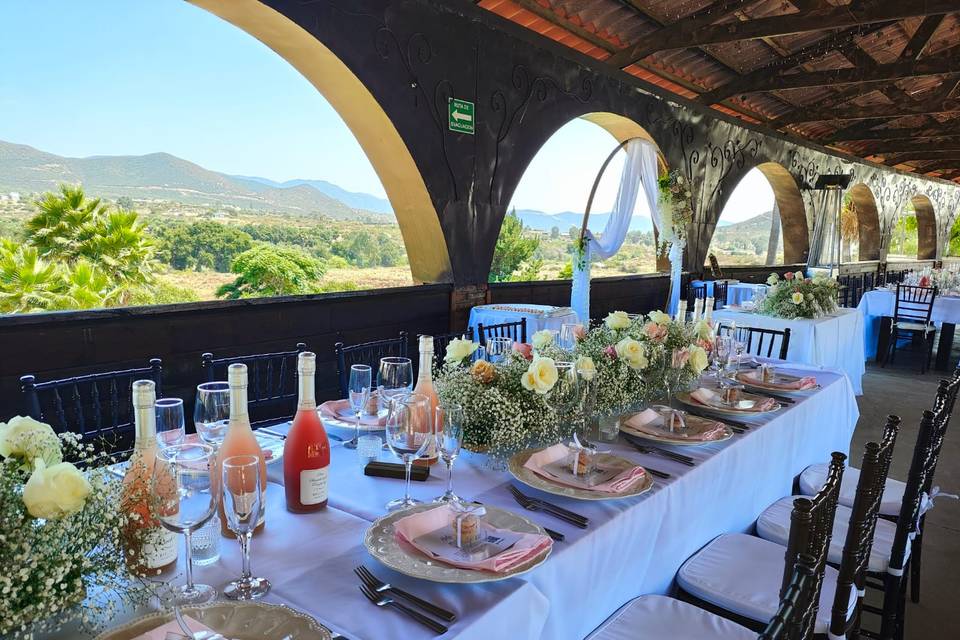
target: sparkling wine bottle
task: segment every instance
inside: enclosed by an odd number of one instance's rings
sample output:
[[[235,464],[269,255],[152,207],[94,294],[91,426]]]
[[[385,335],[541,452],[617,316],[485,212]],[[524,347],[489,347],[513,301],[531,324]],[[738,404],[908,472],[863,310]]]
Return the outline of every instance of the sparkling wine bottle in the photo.
[[[436,434],[436,408],[440,402],[432,381],[432,369],[434,350],[433,336],[420,335],[419,340],[419,349],[420,357],[419,361],[418,380],[412,393],[426,396],[430,401],[428,415],[420,417],[421,424],[417,430]],[[428,446],[423,457],[415,461],[415,464],[424,465],[432,465],[438,461],[438,452],[435,439]]]
[[[298,409],[284,444],[284,480],[287,510],[296,513],[313,512],[324,508],[328,501],[328,480],[330,460],[330,449],[328,437],[318,415],[315,397],[315,387],[316,355],[310,352],[303,352],[298,355],[299,396]]]
[[[157,450],[155,400],[155,383],[149,380],[138,380],[132,384],[132,397],[135,426],[135,443],[128,469],[123,479],[121,494],[121,508],[127,517],[122,534],[126,563],[132,573],[142,576],[155,575],[175,565],[178,557],[177,537],[173,532],[163,528],[151,507],[151,481]]]
[[[220,478],[222,474],[222,461],[232,456],[247,455],[259,456],[261,481],[265,495],[267,486],[266,467],[264,456],[260,446],[252,430],[249,419],[247,397],[248,378],[246,364],[235,363],[228,366],[228,381],[230,392],[230,413],[227,434],[218,452],[217,465],[215,478]],[[222,534],[227,537],[236,537],[228,527],[222,498],[218,506]],[[265,521],[266,507],[261,512],[254,535],[262,531]]]

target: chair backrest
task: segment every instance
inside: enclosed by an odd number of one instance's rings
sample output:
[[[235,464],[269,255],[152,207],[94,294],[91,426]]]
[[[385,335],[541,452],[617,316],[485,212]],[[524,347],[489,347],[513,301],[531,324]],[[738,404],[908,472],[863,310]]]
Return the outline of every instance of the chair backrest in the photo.
[[[248,369],[248,403],[251,419],[251,423],[254,428],[290,418],[295,414],[298,395],[297,370],[297,356],[308,349],[306,343],[297,343],[295,350],[217,358],[211,353],[202,353],[201,364],[205,381],[210,382],[227,379],[228,366],[236,363],[245,364]]]
[[[898,284],[896,292],[896,301],[894,317],[894,322],[908,321],[929,324],[937,291],[935,287],[923,287]]]
[[[155,383],[157,398],[162,397],[162,367],[160,358],[152,358],[146,367],[110,371],[36,383],[35,375],[25,375],[20,378],[25,413],[35,419],[49,423],[56,432],[73,432],[79,434],[84,441],[89,442],[98,439],[109,440],[109,448],[119,452],[132,446],[134,431],[134,414],[132,408],[131,390],[133,381],[140,379],[150,379]]]
[[[721,308],[727,304],[728,283],[724,281],[715,281],[713,284],[713,301],[714,310]]]
[[[862,592],[871,553],[874,535],[888,473],[901,420],[898,416],[890,415],[887,420],[880,443],[870,442],[866,444],[860,468],[860,473],[843,550],[831,614],[830,633],[836,636],[845,636],[849,630],[858,624],[859,615],[849,615],[850,596],[854,588]]]
[[[337,372],[341,398],[347,398],[349,381],[350,367],[355,364],[364,364],[371,367],[373,378],[375,384],[380,359],[384,357],[408,357],[408,336],[406,332],[401,331],[397,338],[384,339],[366,342],[348,346],[341,342],[337,342],[334,347],[337,363]]]
[[[488,339],[496,337],[506,337],[511,339],[515,342],[525,343],[527,340],[526,321],[526,317],[522,317],[519,321],[492,325],[485,325],[478,322],[477,329],[478,342],[482,346],[486,346]]]
[[[791,333],[790,327],[786,327],[782,330],[753,327],[737,327],[737,329],[747,331],[747,341],[745,347],[745,352],[754,355],[764,357],[776,357],[782,360],[787,360]],[[719,325],[717,334],[732,334],[730,325]],[[774,351],[776,347],[780,347],[778,351]]]
[[[807,555],[801,555],[792,570],[787,588],[781,597],[780,604],[777,612],[758,637],[759,640],[806,640],[812,637],[815,618],[815,611],[812,605],[818,600],[815,559]]]
[[[686,297],[688,306],[689,309],[693,309],[694,304],[697,299],[705,300],[707,296],[707,286],[705,282],[701,282],[697,283],[689,283]]]
[[[453,339],[467,339],[471,334],[469,330],[458,332],[454,332],[443,334],[437,334],[433,335],[434,343],[434,365],[435,369],[439,369],[443,365],[447,347]]]
[[[818,493],[812,498],[801,497],[794,500],[782,582],[781,597],[785,595],[790,586],[792,569],[802,555],[810,556],[813,560],[815,586],[812,603],[813,614],[809,621],[811,625],[817,616],[818,602],[829,551],[837,503],[841,485],[846,456],[839,452],[833,452],[826,481]]]

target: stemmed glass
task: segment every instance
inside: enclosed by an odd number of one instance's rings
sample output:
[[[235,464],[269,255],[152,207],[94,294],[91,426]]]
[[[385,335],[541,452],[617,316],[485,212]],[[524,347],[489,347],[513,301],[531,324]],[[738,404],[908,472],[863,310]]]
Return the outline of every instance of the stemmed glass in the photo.
[[[578,372],[574,362],[566,361],[556,361],[555,365],[557,369],[558,377],[556,383],[544,397],[547,403],[556,413],[559,417],[567,414],[580,399],[580,388]]]
[[[577,334],[581,329],[582,325],[577,323],[564,323],[561,328],[559,340],[559,346],[566,351],[573,351],[576,345]]]
[[[749,328],[743,327],[737,327],[734,336],[734,347],[737,355],[735,375],[739,375],[742,356],[747,347],[750,335]]]
[[[252,576],[250,568],[250,541],[264,507],[264,488],[261,483],[259,457],[255,455],[240,455],[226,458],[222,465],[222,478],[224,509],[229,529],[236,534],[241,547],[242,557],[242,573],[240,578],[227,584],[223,591],[225,597],[237,600],[250,600],[265,596],[272,586],[267,579]]]
[[[411,394],[403,396],[396,396],[392,398],[385,429],[386,442],[393,453],[402,458],[405,465],[405,493],[403,498],[392,500],[387,505],[387,510],[394,510],[419,504],[420,501],[410,497],[410,485],[412,465],[415,459],[420,458],[425,452],[430,444],[436,437],[433,431],[422,427],[423,423],[432,419],[430,398],[421,394]]]
[[[360,434],[360,421],[362,411],[369,399],[372,379],[372,371],[370,366],[361,364],[355,364],[351,366],[348,389],[349,401],[355,415],[356,432],[353,438],[343,444],[344,447],[352,449],[356,448]]]
[[[722,387],[723,374],[729,367],[731,357],[734,351],[733,340],[729,335],[717,335],[714,345],[714,355],[716,370],[717,386]]]
[[[404,357],[391,357],[380,358],[377,383],[378,389],[382,403],[389,409],[392,398],[409,393],[413,388],[413,372],[411,359]]]
[[[436,499],[435,502],[445,503],[459,501],[460,499],[452,490],[453,461],[458,457],[462,443],[464,415],[463,407],[458,404],[451,404],[446,406],[438,406],[436,412],[436,423],[438,427],[437,440],[439,454],[447,466],[448,476],[447,488],[444,494]]]
[[[488,360],[492,363],[501,363],[512,350],[513,342],[509,337],[495,337],[488,339],[486,346],[486,352]]]
[[[194,412],[194,422],[199,436],[208,444],[218,447],[224,440],[229,422],[230,393],[228,383],[220,381],[203,383],[197,386],[197,391]]]
[[[185,535],[186,584],[179,587],[170,587],[163,600],[173,606],[205,604],[216,598],[216,590],[209,585],[193,583],[193,576],[191,535],[205,524],[213,515],[217,507],[218,494],[216,484],[212,476],[212,467],[215,454],[213,447],[200,443],[173,445],[160,450],[157,455],[151,479],[151,492],[158,520],[165,529]]]
[[[596,374],[596,370],[585,370],[577,368],[577,375],[579,376],[581,391],[581,416],[582,420],[581,435],[585,441],[587,436],[588,425],[593,414],[596,401],[597,391],[596,386],[593,382],[593,378]]]
[[[162,398],[157,400],[155,404],[157,440],[161,448],[182,443],[185,436],[185,424],[183,406],[183,400],[179,398]]]

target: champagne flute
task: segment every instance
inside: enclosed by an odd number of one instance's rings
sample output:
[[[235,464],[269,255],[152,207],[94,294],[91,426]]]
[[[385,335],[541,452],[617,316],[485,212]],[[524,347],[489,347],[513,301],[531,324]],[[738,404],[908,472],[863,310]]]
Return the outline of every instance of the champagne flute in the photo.
[[[151,478],[151,494],[158,520],[165,529],[185,535],[186,584],[179,587],[170,587],[162,599],[166,603],[176,606],[205,604],[215,599],[217,593],[212,586],[193,583],[192,552],[191,535],[212,518],[217,506],[218,493],[216,483],[212,476],[212,469],[215,452],[212,446],[204,444],[178,444],[161,449],[158,453]]]
[[[361,364],[355,364],[351,366],[348,391],[350,405],[354,412],[356,428],[354,437],[350,441],[344,442],[343,446],[350,449],[356,449],[360,433],[360,420],[362,411],[369,399],[372,379],[372,371],[370,366]]]
[[[155,401],[157,439],[160,448],[177,444],[181,444],[185,436],[185,424],[183,406],[183,400],[179,398],[162,398]]]
[[[491,363],[500,363],[504,361],[508,354],[512,351],[513,341],[507,337],[496,337],[488,339],[486,346],[487,357]]]
[[[451,404],[446,406],[438,406],[436,412],[436,423],[438,427],[437,437],[439,454],[447,466],[448,476],[447,489],[443,495],[435,499],[435,502],[444,503],[461,501],[459,497],[452,491],[453,462],[458,456],[462,445],[464,414],[463,407],[458,404]]]
[[[380,359],[377,384],[381,400],[385,406],[389,409],[391,405],[391,398],[409,393],[413,390],[413,370],[410,358],[390,356]]]
[[[226,458],[222,465],[222,480],[224,508],[229,529],[237,535],[242,554],[242,573],[240,578],[227,584],[223,590],[224,596],[230,599],[241,600],[250,600],[262,597],[269,592],[271,585],[267,579],[252,576],[250,568],[250,541],[264,507],[264,488],[261,483],[259,455],[240,455]]]
[[[576,345],[577,335],[582,329],[582,325],[578,323],[564,323],[561,328],[559,342],[559,346],[566,351],[573,351]]]
[[[194,421],[197,432],[203,441],[217,448],[224,440],[229,422],[230,395],[228,383],[223,381],[203,383],[197,386],[197,391],[194,412]]]
[[[410,497],[410,485],[412,465],[415,459],[422,457],[435,436],[433,432],[422,427],[424,421],[431,420],[430,410],[431,404],[429,398],[421,394],[410,394],[403,396],[396,396],[391,399],[390,410],[385,429],[386,442],[393,453],[402,459],[405,465],[405,494],[403,498],[392,500],[387,505],[387,510],[394,510],[420,504],[419,500]]]

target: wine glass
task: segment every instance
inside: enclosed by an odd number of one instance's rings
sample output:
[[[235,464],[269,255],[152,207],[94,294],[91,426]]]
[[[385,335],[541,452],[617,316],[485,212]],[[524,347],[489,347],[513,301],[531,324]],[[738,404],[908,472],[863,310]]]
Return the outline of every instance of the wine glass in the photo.
[[[404,357],[391,357],[382,357],[379,364],[377,384],[380,397],[384,405],[389,409],[392,398],[409,393],[413,388],[413,372],[411,359]]]
[[[230,397],[229,386],[227,382],[220,381],[203,383],[197,386],[197,390],[194,413],[194,421],[197,432],[203,441],[218,448],[225,438],[229,422],[230,404]]]
[[[492,363],[499,363],[503,362],[508,354],[512,352],[513,342],[509,337],[494,337],[487,340],[486,351],[488,360]]]
[[[354,412],[356,428],[355,435],[350,441],[344,442],[343,446],[352,449],[356,448],[360,434],[360,419],[362,411],[369,399],[371,389],[372,371],[370,366],[361,364],[355,364],[351,366],[348,389],[348,393],[350,405]]]
[[[570,411],[580,398],[580,388],[578,372],[574,362],[566,361],[557,361],[555,364],[558,375],[557,381],[544,397],[548,405],[560,416]]]
[[[186,584],[179,587],[170,587],[163,599],[166,603],[176,606],[205,604],[215,599],[217,593],[212,586],[193,583],[191,535],[212,518],[217,506],[218,494],[212,471],[215,452],[211,445],[197,443],[193,444],[178,444],[161,449],[157,454],[151,478],[151,494],[158,520],[165,529],[185,535]]]
[[[739,374],[742,357],[748,346],[750,338],[750,332],[748,327],[737,327],[734,334],[734,347],[737,354],[735,375]]]
[[[723,372],[729,368],[731,356],[734,350],[732,337],[728,335],[719,335],[718,333],[714,343],[714,357],[716,369],[717,386],[722,387]]]
[[[436,412],[436,423],[438,427],[437,439],[438,449],[440,456],[447,466],[448,476],[447,489],[443,495],[435,499],[437,503],[458,502],[460,499],[452,490],[453,461],[458,457],[462,443],[464,415],[463,407],[458,404],[451,404],[446,406],[438,406]]]
[[[155,404],[157,441],[161,448],[182,443],[185,436],[185,425],[183,405],[183,400],[179,398],[163,398],[156,400]]]
[[[577,335],[582,329],[582,325],[578,323],[564,323],[561,328],[559,340],[559,346],[563,349],[569,351],[573,351],[576,345],[577,339]]]
[[[396,396],[392,398],[385,429],[386,442],[393,453],[402,458],[405,465],[405,494],[403,498],[392,500],[387,505],[387,510],[394,510],[419,504],[420,501],[410,497],[410,481],[413,461],[423,455],[436,436],[432,430],[422,428],[424,421],[431,420],[431,403],[427,396],[420,394],[411,394],[403,396]]]
[[[272,586],[267,579],[252,576],[250,568],[250,541],[264,507],[264,488],[261,483],[260,468],[260,458],[256,455],[240,455],[226,458],[222,465],[222,480],[224,507],[228,528],[236,534],[241,547],[242,557],[242,573],[240,578],[227,584],[223,591],[225,597],[237,600],[250,600],[265,596]]]

